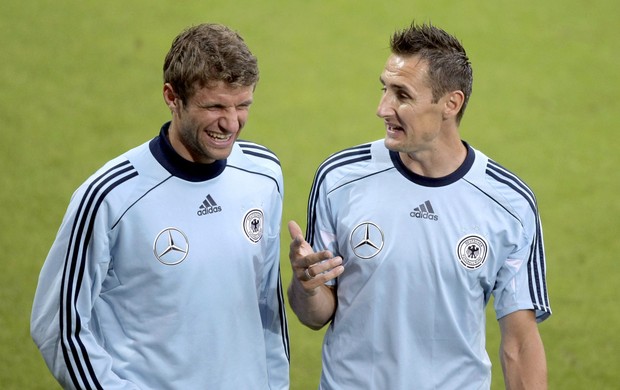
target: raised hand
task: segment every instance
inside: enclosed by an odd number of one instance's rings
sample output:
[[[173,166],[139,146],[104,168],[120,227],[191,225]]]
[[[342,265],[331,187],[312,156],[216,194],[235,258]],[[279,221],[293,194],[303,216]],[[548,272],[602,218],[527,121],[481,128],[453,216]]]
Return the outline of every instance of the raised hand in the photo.
[[[303,324],[314,329],[319,329],[327,323],[333,316],[336,306],[336,288],[324,284],[344,273],[341,256],[334,257],[330,251],[315,252],[307,241],[303,237],[302,230],[295,221],[289,221],[288,228],[292,240],[290,246],[289,257],[293,272],[293,277],[288,290],[289,302],[293,310]]]

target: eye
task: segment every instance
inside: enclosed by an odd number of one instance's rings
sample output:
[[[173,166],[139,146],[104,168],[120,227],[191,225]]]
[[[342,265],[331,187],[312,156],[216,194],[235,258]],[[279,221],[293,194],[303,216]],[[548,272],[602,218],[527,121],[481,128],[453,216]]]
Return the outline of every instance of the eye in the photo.
[[[199,108],[204,110],[211,111],[218,111],[223,109],[225,108],[221,105],[217,104],[205,104],[201,105],[197,105]]]

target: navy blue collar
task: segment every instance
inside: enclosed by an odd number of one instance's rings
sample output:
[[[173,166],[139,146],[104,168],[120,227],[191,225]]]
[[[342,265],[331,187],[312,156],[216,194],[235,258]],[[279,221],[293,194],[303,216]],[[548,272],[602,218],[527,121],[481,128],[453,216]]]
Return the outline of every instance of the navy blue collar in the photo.
[[[198,182],[208,180],[218,176],[223,172],[226,166],[226,160],[218,160],[210,164],[195,163],[187,160],[180,156],[173,148],[168,138],[168,133],[170,122],[166,122],[162,127],[159,135],[150,141],[149,146],[151,152],[157,161],[171,174],[182,179],[193,182]]]
[[[425,177],[410,171],[403,163],[398,152],[390,151],[390,157],[395,167],[404,177],[413,182],[422,186],[431,187],[439,187],[448,185],[453,183],[464,177],[467,172],[469,171],[473,164],[475,159],[475,154],[472,148],[464,141],[462,141],[467,150],[467,154],[463,163],[452,173],[444,177],[436,178]]]

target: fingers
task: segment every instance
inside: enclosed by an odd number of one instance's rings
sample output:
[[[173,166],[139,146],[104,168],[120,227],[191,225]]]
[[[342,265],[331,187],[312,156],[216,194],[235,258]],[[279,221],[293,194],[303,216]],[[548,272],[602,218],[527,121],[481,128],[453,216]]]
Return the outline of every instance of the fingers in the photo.
[[[328,280],[333,279],[332,271],[339,267],[344,269],[342,266],[342,258],[338,256],[311,265],[306,268],[303,268],[303,272],[300,276],[302,281],[306,281],[319,278],[323,282]],[[335,276],[339,275],[342,272],[336,271]]]
[[[293,267],[306,268],[313,267],[317,266],[323,262],[334,257],[330,251],[322,251],[320,252],[310,252],[306,254],[299,252],[291,260]]]
[[[306,268],[302,268],[294,269],[294,276],[299,282],[306,293],[310,293],[318,287],[331,280],[336,278],[344,272],[344,268],[342,265],[342,259],[339,257],[334,257]]]
[[[310,291],[330,280],[335,278],[341,274],[344,270],[341,257],[334,257],[330,251],[315,252],[310,245],[303,237],[303,233],[298,224],[294,221],[288,222],[288,229],[292,240],[290,246],[289,257],[293,271],[294,276],[301,284],[304,290]]]
[[[310,272],[310,267],[306,268],[305,268],[303,273],[301,277],[300,276],[300,280],[304,281],[308,281],[314,278]]]
[[[289,258],[294,269],[298,267],[306,268],[316,263],[332,257],[331,253],[326,251],[315,253],[309,243],[304,240],[302,231],[298,224],[294,221],[290,221],[288,225],[290,235],[292,240],[290,244]]]

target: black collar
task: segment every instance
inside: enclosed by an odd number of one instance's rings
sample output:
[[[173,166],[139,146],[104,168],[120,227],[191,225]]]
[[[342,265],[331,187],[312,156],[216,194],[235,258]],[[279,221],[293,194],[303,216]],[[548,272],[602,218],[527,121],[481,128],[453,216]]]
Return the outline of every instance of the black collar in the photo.
[[[467,150],[467,154],[463,163],[452,173],[444,177],[436,178],[425,177],[410,171],[403,163],[398,152],[390,151],[390,157],[395,167],[404,177],[413,182],[422,186],[431,187],[439,187],[448,185],[453,183],[464,177],[467,172],[469,171],[473,164],[475,159],[475,154],[472,148],[464,141],[462,141]]]
[[[226,166],[226,160],[218,160],[210,164],[195,163],[187,160],[180,156],[173,148],[168,138],[168,133],[170,122],[166,122],[162,127],[159,135],[149,142],[149,147],[151,152],[157,161],[171,174],[185,180],[193,182],[198,182],[208,180],[218,176],[223,172]]]

